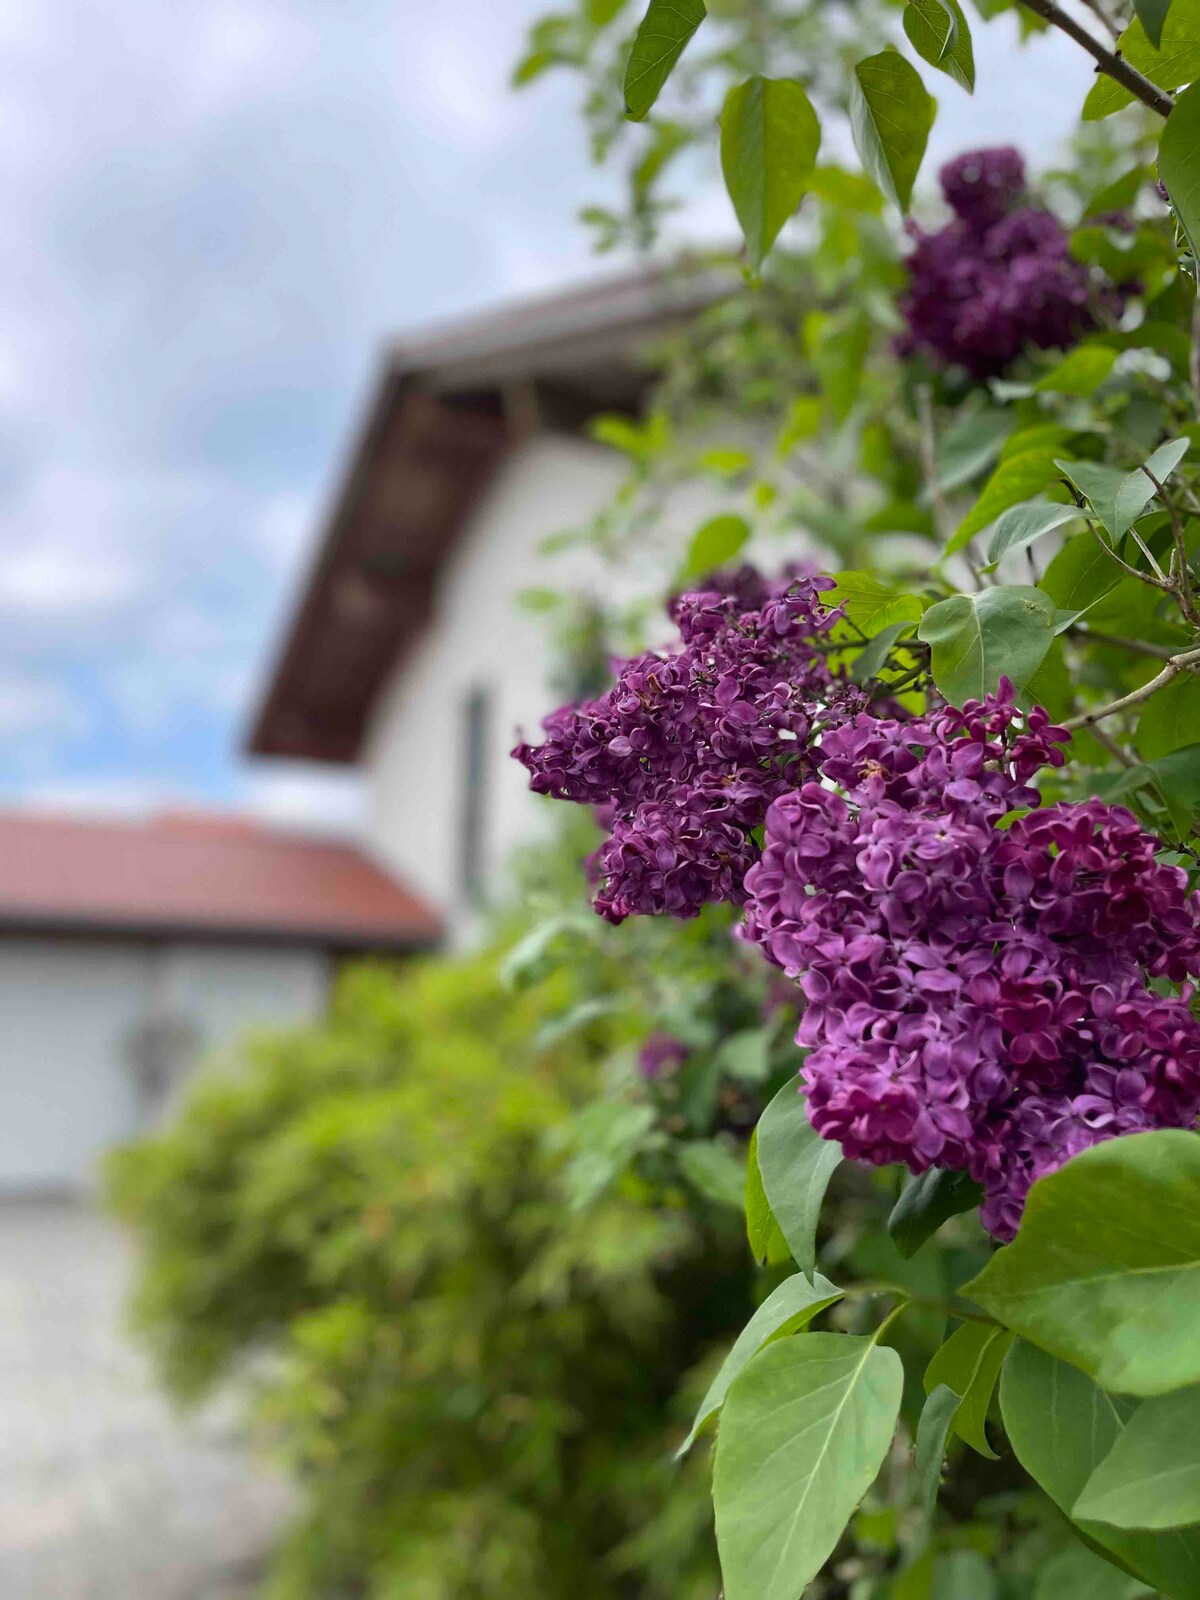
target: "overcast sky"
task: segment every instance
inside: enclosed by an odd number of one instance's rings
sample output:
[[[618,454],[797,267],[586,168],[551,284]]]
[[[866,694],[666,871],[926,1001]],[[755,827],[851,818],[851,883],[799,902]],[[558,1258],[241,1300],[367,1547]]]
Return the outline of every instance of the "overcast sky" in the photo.
[[[347,814],[353,798],[301,771],[247,767],[236,751],[367,390],[380,343],[398,328],[595,272],[573,212],[604,189],[587,161],[568,80],[511,95],[504,80],[534,0],[107,0],[0,0],[0,800],[129,808],[188,799],[332,821]],[[942,76],[933,85],[943,107],[931,161],[973,143],[1016,140],[1047,159],[1074,120],[1090,74],[1074,46],[1042,40],[1016,64],[1008,17],[990,26],[1003,47],[971,101]],[[727,229],[723,196],[708,194],[697,208],[706,225]]]

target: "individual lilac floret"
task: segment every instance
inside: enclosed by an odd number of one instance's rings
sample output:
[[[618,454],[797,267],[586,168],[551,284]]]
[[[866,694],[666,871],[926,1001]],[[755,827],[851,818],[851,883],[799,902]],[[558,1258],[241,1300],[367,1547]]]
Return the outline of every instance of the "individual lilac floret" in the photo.
[[[968,1171],[985,1188],[984,1222],[999,1238],[1012,1236],[1031,1181],[1086,1145],[1136,1128],[1192,1125],[1200,1108],[1200,1030],[1184,1001],[1151,992],[1149,978],[1185,979],[1200,974],[1200,912],[1182,871],[1157,863],[1158,842],[1126,811],[1095,800],[1036,809],[1001,830],[999,819],[1039,804],[1029,780],[1041,765],[1061,763],[1065,735],[1039,707],[1022,718],[1005,683],[996,697],[906,724],[859,717],[824,737],[822,770],[842,793],[812,781],[775,800],[768,813],[763,857],[748,875],[746,932],[802,989],[807,1001],[797,1041],[811,1047],[802,1070],[812,1124],[854,1159]]]
[[[899,345],[903,354],[922,350],[941,363],[961,366],[976,379],[1001,374],[1025,349],[1065,347],[1093,323],[1093,288],[1087,269],[1071,257],[1068,233],[1050,212],[1029,205],[1017,207],[1025,192],[1023,162],[1014,149],[972,151],[945,166],[940,175],[945,196],[956,218],[935,233],[910,225],[914,248],[908,259],[909,287],[899,304],[908,328]]]
[[[650,652],[620,665],[615,685],[597,700],[555,711],[543,724],[548,737],[539,747],[523,743],[512,752],[529,770],[534,791],[601,808],[612,833],[589,864],[597,888],[596,909],[614,923],[635,912],[691,917],[712,901],[742,901],[745,875],[760,853],[755,836],[772,800],[816,772],[811,747],[820,725],[858,710],[866,701],[861,692],[834,679],[826,664],[827,636],[836,616],[821,600],[832,579],[790,575],[772,585],[744,569],[731,576],[730,593],[714,589],[677,597],[669,608],[680,634],[677,646],[669,652]]]
[[[649,1082],[675,1072],[688,1058],[690,1052],[684,1042],[671,1034],[657,1032],[645,1037],[639,1050],[637,1065],[639,1074]]]

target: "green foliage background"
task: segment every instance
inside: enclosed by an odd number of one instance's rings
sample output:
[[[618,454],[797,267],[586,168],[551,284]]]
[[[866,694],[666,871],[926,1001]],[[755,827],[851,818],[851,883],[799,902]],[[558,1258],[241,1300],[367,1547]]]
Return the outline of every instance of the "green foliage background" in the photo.
[[[194,1402],[231,1374],[251,1375],[258,1421],[301,1488],[301,1511],[273,1571],[272,1595],[487,1599],[504,1596],[712,1595],[715,1581],[703,1463],[679,1476],[668,1460],[688,1404],[676,1389],[714,1340],[751,1311],[751,1272],[735,1214],[606,1170],[581,1204],[562,1188],[570,1157],[560,1131],[595,1087],[600,1062],[636,1024],[631,1017],[596,1019],[538,1050],[530,1040],[573,999],[575,984],[566,970],[519,996],[502,986],[494,951],[469,961],[428,962],[401,974],[365,967],[346,976],[327,1026],[254,1040],[235,1069],[202,1080],[168,1132],[115,1155],[109,1172],[112,1202],[146,1247],[133,1317],[173,1395]]]

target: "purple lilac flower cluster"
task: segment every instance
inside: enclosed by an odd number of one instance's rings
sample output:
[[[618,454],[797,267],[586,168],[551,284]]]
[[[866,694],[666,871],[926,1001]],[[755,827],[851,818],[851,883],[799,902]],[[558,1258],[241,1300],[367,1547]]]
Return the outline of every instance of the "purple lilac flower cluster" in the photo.
[[[650,652],[620,664],[615,685],[597,700],[554,711],[542,724],[548,738],[539,746],[522,743],[512,752],[529,770],[534,791],[591,805],[611,832],[591,863],[597,911],[614,923],[635,912],[690,917],[711,901],[742,901],[746,874],[761,852],[753,833],[761,828],[770,802],[815,773],[810,747],[821,717],[857,712],[865,697],[832,677],[822,648],[836,615],[821,600],[832,579],[790,574],[772,585],[744,568],[722,580],[721,587],[678,596],[668,609],[679,630],[678,645],[667,652]]]
[[[748,875],[747,935],[801,987],[808,1001],[797,1041],[812,1047],[802,1070],[812,1123],[854,1159],[968,1171],[984,1188],[983,1223],[1000,1239],[1014,1235],[1031,1182],[1080,1150],[1110,1136],[1157,1127],[1193,1125],[1200,1107],[1200,1029],[1186,1001],[1154,991],[1151,978],[1183,983],[1200,973],[1200,908],[1182,871],[1156,862],[1157,843],[1126,810],[1095,800],[1033,809],[1001,829],[999,819],[1039,804],[1029,779],[1040,766],[1061,764],[1064,734],[1039,707],[1021,719],[1007,683],[996,697],[906,723],[859,716],[824,735],[821,770],[842,792],[810,781],[775,799],[769,811],[763,857]]]
[[[688,1059],[690,1052],[685,1043],[673,1035],[656,1031],[645,1038],[640,1047],[637,1060],[637,1069],[642,1078],[648,1081],[654,1081],[677,1071]]]
[[[1024,163],[1015,148],[998,148],[969,152],[946,165],[939,173],[942,191],[955,216],[943,229],[930,233],[910,224],[914,248],[908,260],[910,284],[899,305],[908,327],[901,341],[901,353],[924,350],[941,362],[960,366],[977,379],[997,375],[1028,347],[1052,348],[1070,345],[1091,323],[1089,272],[1070,255],[1069,236],[1052,212],[1020,203],[1025,194]]]

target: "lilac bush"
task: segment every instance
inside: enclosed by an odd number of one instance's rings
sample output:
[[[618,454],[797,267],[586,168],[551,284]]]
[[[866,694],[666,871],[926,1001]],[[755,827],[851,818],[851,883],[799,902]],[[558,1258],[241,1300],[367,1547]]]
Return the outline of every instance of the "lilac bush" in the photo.
[[[953,220],[934,233],[909,224],[914,247],[908,259],[910,283],[898,306],[908,327],[900,342],[902,353],[925,352],[941,364],[958,364],[976,379],[1002,374],[1025,349],[1066,347],[1093,323],[1092,288],[1087,270],[1071,256],[1067,231],[1050,211],[1022,203],[1026,193],[1024,163],[1016,149],[1004,147],[970,152],[945,165],[939,175],[943,195],[955,214]]]
[[[1095,800],[1042,807],[1034,775],[1062,763],[1067,734],[1039,706],[1022,714],[1008,680],[987,700],[916,716],[884,715],[827,665],[835,612],[821,600],[832,580],[789,575],[772,585],[745,569],[731,582],[672,600],[678,645],[620,664],[614,686],[596,701],[558,710],[545,720],[546,742],[516,747],[537,791],[596,807],[611,832],[592,860],[596,910],[613,923],[635,912],[689,917],[718,899],[746,906],[742,934],[800,988],[805,1006],[796,1041],[808,1050],[801,1072],[813,1126],[857,1161],[965,1171],[984,1187],[983,1223],[1000,1239],[1014,1235],[1031,1182],[1085,1147],[1119,1133],[1193,1125],[1200,1110],[1200,1030],[1187,1001],[1151,986],[1200,978],[1200,910],[1182,869],[1158,863],[1159,842],[1126,810]],[[646,1076],[659,1072],[677,1043],[650,1038],[642,1055]],[[976,214],[992,214],[1006,192],[999,179],[972,200]]]

